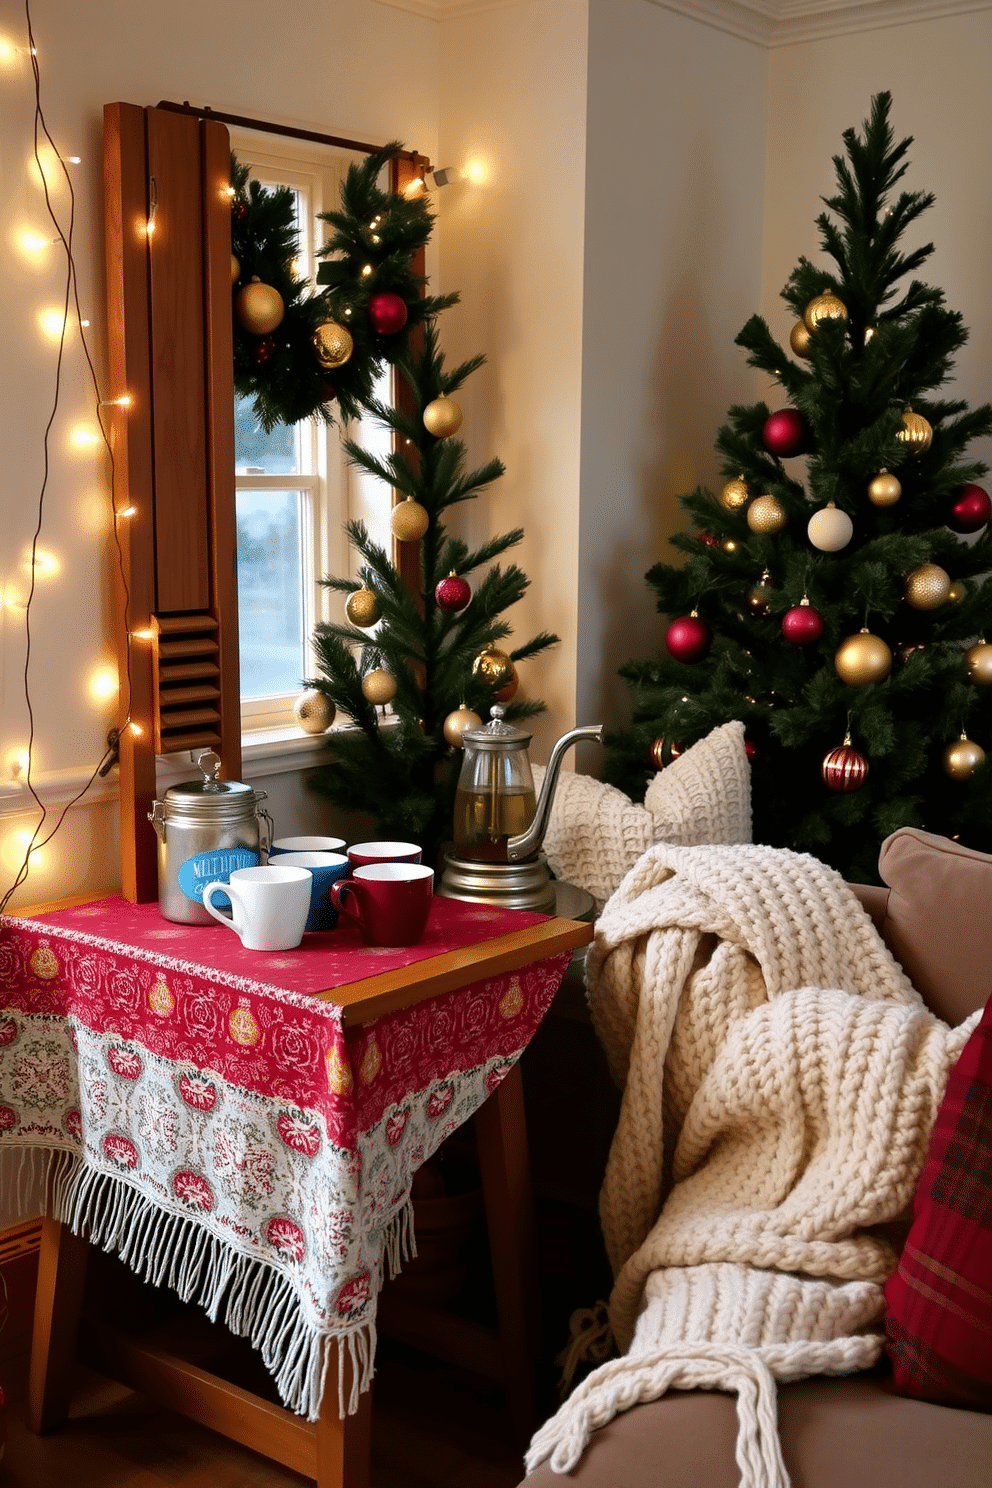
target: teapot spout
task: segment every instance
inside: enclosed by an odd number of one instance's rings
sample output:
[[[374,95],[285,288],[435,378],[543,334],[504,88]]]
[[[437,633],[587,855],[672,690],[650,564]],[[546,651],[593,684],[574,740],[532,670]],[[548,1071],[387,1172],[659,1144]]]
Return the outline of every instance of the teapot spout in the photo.
[[[561,737],[554,746],[548,762],[544,783],[536,808],[534,819],[526,831],[507,839],[506,848],[508,861],[512,862],[525,860],[533,856],[540,850],[548,827],[550,812],[561,764],[565,751],[575,743],[586,740],[602,742],[603,725],[576,727]]]

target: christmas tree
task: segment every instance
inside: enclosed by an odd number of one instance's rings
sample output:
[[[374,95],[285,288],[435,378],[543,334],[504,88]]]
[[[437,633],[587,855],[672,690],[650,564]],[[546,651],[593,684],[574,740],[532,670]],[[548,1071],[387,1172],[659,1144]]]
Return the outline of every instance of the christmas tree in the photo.
[[[631,724],[607,739],[606,779],[640,800],[650,774],[721,722],[742,719],[751,762],[755,841],[811,852],[854,879],[877,881],[877,854],[883,837],[906,824],[992,850],[992,774],[982,751],[992,735],[992,590],[982,579],[992,566],[989,495],[976,483],[989,467],[966,456],[971,441],[992,431],[992,408],[937,397],[967,336],[961,316],[945,306],[943,293],[914,277],[933,245],[902,251],[902,235],[934,202],[931,194],[892,191],[904,174],[911,138],[893,143],[889,94],[875,96],[862,132],[844,131],[844,155],[834,157],[837,190],[816,222],[828,267],[800,259],[781,295],[797,318],[787,347],[779,346],[762,317],[753,315],[736,338],[751,364],[779,382],[788,406],[734,406],[716,441],[726,482],[717,496],[701,486],[682,499],[695,529],[671,539],[687,557],[679,567],[658,563],[646,574],[667,623],[663,651],[620,668],[635,698]]]
[[[329,762],[311,773],[312,786],[344,809],[370,812],[380,836],[419,842],[426,861],[436,863],[441,845],[450,838],[461,741],[466,729],[480,725],[495,700],[503,703],[507,720],[535,715],[544,703],[518,698],[516,664],[556,644],[558,637],[545,632],[508,651],[500,646],[512,632],[503,612],[521,599],[530,581],[518,566],[494,561],[523,539],[522,528],[494,537],[474,548],[446,530],[444,513],[478,495],[504,472],[499,459],[468,469],[465,445],[455,437],[463,418],[453,395],[485,361],[480,355],[448,370],[439,345],[438,316],[459,297],[424,298],[410,268],[410,253],[428,237],[433,219],[422,200],[382,192],[375,182],[388,150],[351,169],[342,191],[342,210],[325,216],[334,230],[324,250],[328,260],[317,277],[325,284],[326,340],[345,324],[353,334],[354,352],[332,374],[345,417],[360,408],[392,432],[393,452],[383,460],[350,439],[344,445],[351,462],[378,478],[400,498],[392,510],[392,530],[398,542],[417,547],[420,579],[415,592],[359,520],[345,528],[358,557],[358,579],[327,577],[321,582],[344,600],[342,622],[321,624],[314,637],[320,675],[307,681],[354,725],[328,735]],[[380,401],[352,366],[352,357],[365,372],[375,359],[395,364],[407,392],[395,405]]]

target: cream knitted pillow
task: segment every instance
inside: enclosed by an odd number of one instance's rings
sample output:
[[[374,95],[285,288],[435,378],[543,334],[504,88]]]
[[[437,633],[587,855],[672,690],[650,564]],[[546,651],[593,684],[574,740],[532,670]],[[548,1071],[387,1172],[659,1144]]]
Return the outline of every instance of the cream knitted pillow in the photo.
[[[710,843],[735,844],[751,842],[750,770],[744,746],[744,724],[734,721],[718,727],[652,778],[643,806],[633,803],[622,791],[584,775],[564,771],[560,776],[543,847],[555,876],[590,892],[599,911],[643,853],[657,842],[678,846],[693,846]],[[534,766],[533,776],[539,792],[544,780],[544,767]]]

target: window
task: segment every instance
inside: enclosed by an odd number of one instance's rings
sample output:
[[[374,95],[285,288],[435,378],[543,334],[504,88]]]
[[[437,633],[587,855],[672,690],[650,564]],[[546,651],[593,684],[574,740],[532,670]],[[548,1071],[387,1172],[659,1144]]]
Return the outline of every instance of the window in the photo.
[[[343,453],[341,427],[311,420],[292,427],[279,425],[268,435],[256,424],[249,399],[235,398],[235,455],[242,725],[244,730],[274,728],[292,723],[292,709],[304,678],[314,673],[311,640],[317,622],[340,617],[340,598],[319,586],[320,576],[353,574],[353,554],[343,529],[346,519],[360,517],[387,551],[391,548],[389,491],[363,473],[350,468]],[[340,185],[351,157],[314,146],[281,141],[275,154],[270,136],[260,149],[256,136],[231,132],[232,147],[241,162],[250,166],[252,176],[268,187],[287,186],[294,192],[299,248],[297,275],[315,282],[316,257],[327,227],[317,215],[338,205]],[[388,432],[365,423],[348,428],[349,436],[384,453],[388,450]]]

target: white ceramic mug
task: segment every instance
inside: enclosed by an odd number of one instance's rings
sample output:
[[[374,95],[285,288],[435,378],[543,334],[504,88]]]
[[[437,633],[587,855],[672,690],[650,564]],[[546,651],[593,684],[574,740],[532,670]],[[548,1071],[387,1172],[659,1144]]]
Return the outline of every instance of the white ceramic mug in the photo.
[[[309,835],[307,836],[290,836],[277,838],[272,841],[269,848],[269,856],[270,860],[283,854],[291,852],[320,852],[343,853],[347,850],[345,840],[328,836]]]
[[[312,876],[309,870],[301,867],[255,866],[234,870],[226,883],[212,882],[204,888],[202,902],[209,913],[223,925],[237,933],[246,949],[261,951],[287,950],[300,945],[310,908]],[[232,916],[228,917],[212,904],[214,891],[225,893],[231,900]]]

